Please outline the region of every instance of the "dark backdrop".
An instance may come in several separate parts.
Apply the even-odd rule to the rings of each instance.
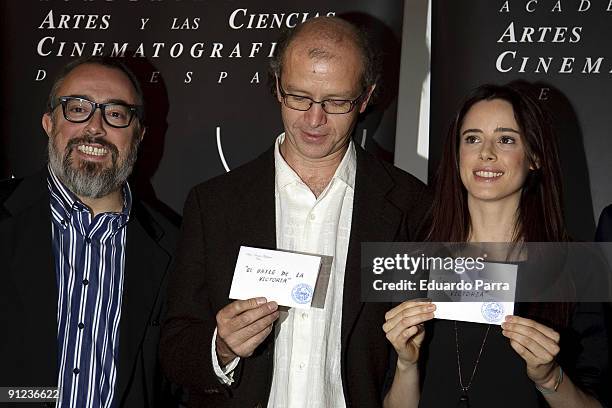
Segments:
[[[365,0],[340,0],[332,2],[319,0],[280,1],[230,0],[202,1],[149,0],[125,1],[84,0],[50,1],[25,0],[0,3],[2,72],[0,81],[2,124],[0,140],[0,178],[29,175],[45,164],[47,139],[40,124],[51,82],[61,66],[78,56],[74,43],[83,50],[81,55],[91,55],[97,46],[105,56],[111,54],[115,43],[119,50],[126,43],[123,60],[134,69],[143,83],[147,105],[147,130],[134,180],[139,192],[171,213],[180,214],[189,187],[226,171],[223,159],[230,170],[252,159],[265,150],[282,131],[279,108],[269,89],[267,78],[267,66],[271,50],[283,27],[317,15],[337,14],[357,23],[369,32],[372,42],[384,57],[385,81],[379,102],[358,124],[355,139],[369,150],[391,161],[393,156],[403,3],[399,0],[376,2]]]

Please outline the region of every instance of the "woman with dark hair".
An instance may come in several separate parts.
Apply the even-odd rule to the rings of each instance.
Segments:
[[[433,319],[435,307],[430,301],[411,300],[403,303],[388,312],[383,328],[398,355],[391,387],[385,398],[384,407],[445,407],[449,406],[478,407],[599,407],[600,403],[595,397],[607,357],[605,330],[599,309],[587,306],[583,311],[581,304],[554,303],[517,305],[516,315],[507,317],[501,328],[489,325]],[[466,99],[457,114],[446,142],[436,181],[430,228],[426,240],[433,242],[564,242],[569,240],[563,217],[560,165],[556,142],[550,121],[536,99],[530,95],[526,87],[517,83],[504,86],[485,85],[478,88]]]

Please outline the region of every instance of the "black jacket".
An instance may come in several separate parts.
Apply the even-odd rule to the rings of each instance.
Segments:
[[[612,205],[608,205],[602,212],[597,226],[596,236],[595,241],[606,242],[612,241]]]
[[[265,407],[269,396],[273,369],[274,343],[272,334],[263,342],[251,357],[242,359],[235,372],[236,382],[230,387],[221,386],[214,372],[211,360],[211,345],[216,313],[230,302],[228,294],[240,245],[276,249],[274,184],[275,180],[274,155],[271,148],[255,160],[235,170],[197,186],[192,190],[185,205],[182,234],[177,254],[177,266],[170,277],[168,318],[163,328],[161,347],[162,366],[171,380],[185,387],[190,396],[189,407]],[[345,274],[341,328],[341,377],[347,407],[376,407],[382,405],[383,384],[392,348],[382,329],[385,314],[392,306],[387,303],[361,303],[361,242],[413,241],[430,203],[429,196],[424,185],[415,178],[385,162],[379,161],[357,146],[356,181],[351,230]]]
[[[8,180],[0,183],[0,324],[2,331],[0,338],[0,386],[57,386],[57,288],[52,247],[50,199],[46,178],[49,173],[45,170],[22,180]],[[115,394],[120,407],[146,407],[161,406],[162,377],[158,362],[158,346],[161,316],[165,308],[166,275],[171,263],[176,239],[176,229],[162,217],[134,199],[128,226],[125,271],[120,329],[120,350]]]

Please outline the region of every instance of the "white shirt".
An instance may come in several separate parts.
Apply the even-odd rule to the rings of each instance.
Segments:
[[[277,248],[282,249],[334,256],[324,309],[299,310],[292,308],[288,311],[281,311],[278,322],[275,326],[275,346],[272,383],[268,407],[281,408],[312,408],[345,407],[341,375],[341,329],[344,277],[351,227],[356,169],[356,153],[352,140],[343,159],[329,184],[318,198],[290,167],[281,156],[279,148],[284,139],[284,134],[277,138],[274,154],[275,158],[275,199]],[[221,370],[216,357],[215,345],[216,331],[211,347],[214,370],[222,382],[229,384],[233,383],[232,370],[237,366],[238,358]]]

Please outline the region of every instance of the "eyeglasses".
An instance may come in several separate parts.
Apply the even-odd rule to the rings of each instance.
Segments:
[[[285,105],[289,108],[300,111],[307,111],[311,108],[313,104],[320,104],[325,113],[332,114],[345,114],[351,112],[359,101],[361,100],[366,90],[364,89],[361,94],[352,100],[348,99],[325,99],[320,101],[316,101],[310,97],[299,95],[289,94],[285,92],[280,84],[280,79],[277,78],[279,91]]]
[[[58,98],[58,102],[55,106],[51,106],[51,112],[61,104],[64,117],[67,121],[74,123],[82,123],[88,121],[93,115],[96,109],[100,108],[104,121],[110,126],[116,128],[125,128],[129,126],[134,116],[141,117],[142,113],[142,106],[130,105],[115,102],[109,103],[98,103],[79,97],[62,96]]]

